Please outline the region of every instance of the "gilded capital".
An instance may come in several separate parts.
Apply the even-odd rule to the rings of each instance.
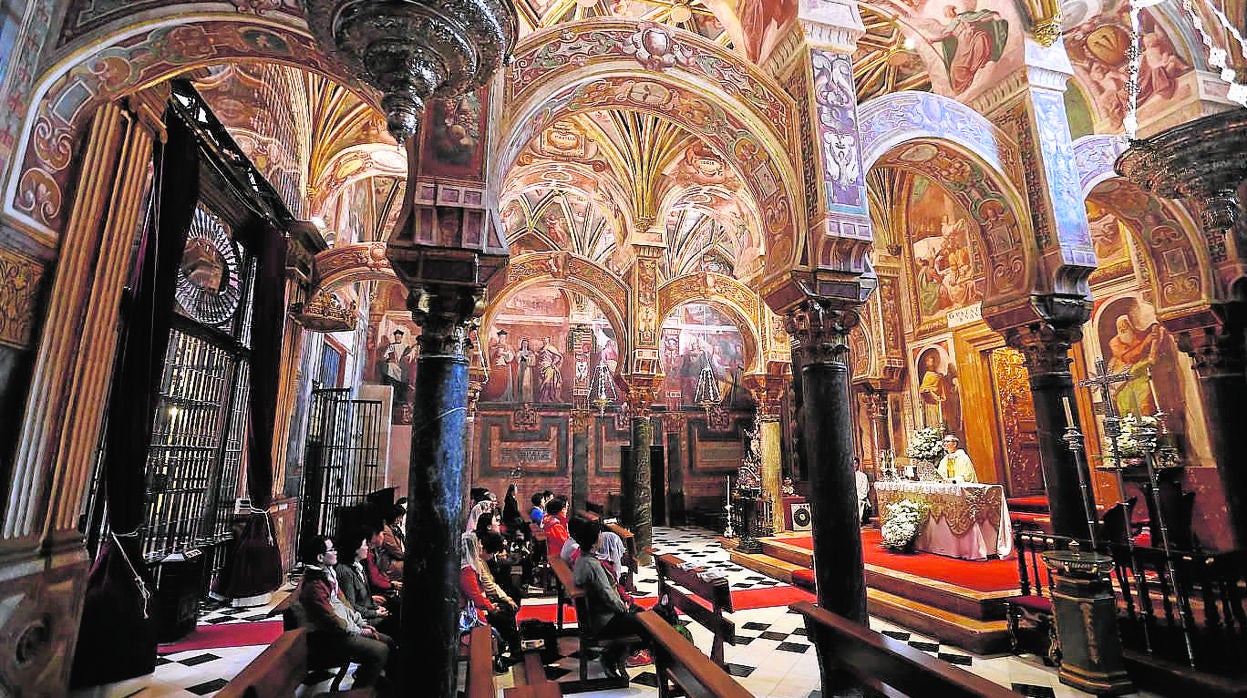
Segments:
[[[469,327],[483,310],[483,288],[466,286],[428,286],[412,289],[408,299],[408,306],[417,325],[423,328],[418,340],[421,356],[447,356],[462,357],[466,362],[467,356]]]

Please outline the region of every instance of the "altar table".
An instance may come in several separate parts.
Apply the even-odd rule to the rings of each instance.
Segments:
[[[888,505],[907,498],[926,503],[930,507],[929,515],[915,546],[917,550],[970,560],[982,560],[993,554],[1005,559],[1012,551],[1012,530],[1002,485],[899,481],[879,481],[875,483],[881,521],[886,520]]]

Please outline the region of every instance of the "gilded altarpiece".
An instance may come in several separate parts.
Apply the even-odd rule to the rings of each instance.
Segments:
[[[1005,485],[1009,496],[1014,497],[1045,494],[1044,481],[1039,456],[1034,407],[1029,386],[1029,377],[1020,352],[1010,348],[999,348],[989,352],[996,414],[1000,416],[999,424],[1004,450]]]

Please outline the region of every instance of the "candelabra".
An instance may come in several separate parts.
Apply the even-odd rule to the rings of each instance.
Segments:
[[[1089,490],[1088,481],[1089,474],[1086,469],[1083,435],[1078,429],[1073,419],[1068,396],[1063,396],[1062,400],[1067,425],[1063,438],[1069,450],[1074,454],[1079,483],[1092,551],[1093,553],[1099,550],[1097,531],[1098,522],[1095,513],[1094,500]]]
[[[608,366],[604,360],[600,360],[596,367],[590,390],[590,402],[598,409],[599,415],[603,415],[607,406],[611,405],[616,401],[618,396],[613,377]]]

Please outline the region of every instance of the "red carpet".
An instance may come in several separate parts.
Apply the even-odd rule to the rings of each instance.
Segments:
[[[732,591],[733,607],[737,611],[783,606],[800,601],[815,601],[813,593],[791,586],[781,586],[738,591]],[[556,621],[557,605],[553,603],[538,605],[523,605],[518,616],[518,620],[535,619],[550,622]],[[645,597],[637,600],[639,605],[648,609],[657,603],[657,597]],[[564,609],[564,622],[575,622],[576,616],[573,608],[567,605]]]
[[[864,563],[936,580],[982,592],[1013,590],[1019,589],[1017,560],[966,561],[929,553],[906,554],[894,553],[882,547],[880,534],[877,529],[862,529]],[[812,537],[778,539],[784,543],[809,550],[813,549]]]
[[[173,643],[158,645],[158,654],[163,655],[192,650],[271,644],[283,631],[281,620],[268,621],[244,622],[197,626],[195,630],[184,638]]]

